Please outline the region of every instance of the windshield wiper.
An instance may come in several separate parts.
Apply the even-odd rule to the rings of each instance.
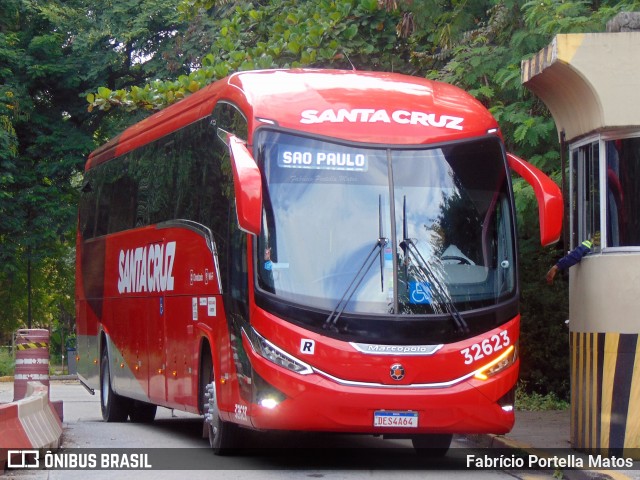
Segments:
[[[448,296],[446,292],[446,288],[433,271],[416,246],[414,241],[408,237],[407,219],[406,210],[406,195],[403,200],[403,239],[400,245],[403,251],[406,260],[409,256],[414,258],[416,262],[416,267],[422,274],[435,288],[431,289],[438,304],[443,305],[451,317],[458,332],[464,334],[469,333],[469,328],[467,323],[457,309],[452,301]],[[405,259],[404,266],[408,289],[408,263]]]
[[[362,263],[358,271],[331,313],[330,313],[325,322],[323,328],[337,331],[336,325],[340,317],[351,299],[363,281],[369,271],[375,260],[376,255],[380,255],[381,288],[384,292],[384,247],[388,244],[389,239],[382,236],[382,202],[380,194],[379,199],[379,237],[371,250]]]
[[[384,246],[388,244],[388,239],[382,237],[377,240],[372,249],[367,256],[356,274],[336,306],[327,318],[324,324],[325,329],[335,329],[335,325],[346,308],[347,305],[363,281],[375,260],[376,254],[383,251]]]

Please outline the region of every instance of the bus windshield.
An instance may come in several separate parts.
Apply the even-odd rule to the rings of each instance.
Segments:
[[[497,138],[485,138],[443,145],[400,148],[350,145],[263,129],[256,138],[257,159],[264,173],[264,206],[262,231],[258,241],[257,260],[259,289],[287,302],[338,315],[447,315],[495,305],[516,294],[515,249],[508,174],[501,146]]]

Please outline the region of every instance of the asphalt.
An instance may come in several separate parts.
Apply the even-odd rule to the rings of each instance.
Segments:
[[[562,410],[558,411],[515,411],[516,420],[513,429],[507,435],[469,435],[468,437],[484,446],[498,448],[513,448],[527,451],[542,450],[550,451],[571,449],[570,434],[570,410]]]
[[[555,478],[562,478],[570,480],[605,480],[609,479],[618,480],[640,480],[640,459],[633,462],[632,468],[606,468],[590,463],[597,455],[584,453],[572,448],[570,437],[570,409],[558,411],[515,411],[516,420],[513,429],[507,434],[503,435],[481,434],[464,436],[469,443],[469,447],[481,447],[495,449],[500,449],[500,453],[507,457],[514,455],[522,456],[526,461],[530,458],[548,459],[547,472],[552,471]],[[564,459],[574,462],[574,467],[578,462],[582,461],[582,468],[563,467],[549,469],[549,465],[553,466],[554,456],[560,463]],[[9,389],[0,388],[0,403],[11,401]],[[51,377],[52,382],[58,380],[73,380],[75,376]],[[6,377],[0,380],[5,382],[13,380]]]

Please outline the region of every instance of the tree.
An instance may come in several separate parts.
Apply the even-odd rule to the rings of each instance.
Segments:
[[[295,0],[270,0],[261,2],[219,2],[183,1],[180,9],[197,25],[190,30],[192,37],[201,38],[193,32],[205,25],[212,40],[207,52],[201,52],[200,60],[190,62],[196,69],[174,80],[166,79],[130,88],[116,89],[106,86],[88,95],[89,107],[106,111],[115,107],[130,110],[158,110],[194,92],[213,81],[239,70],[311,66],[406,71],[411,69],[406,42],[396,35],[396,26],[400,18],[398,12],[387,12],[378,8],[378,0],[322,0],[315,2],[299,2]],[[197,56],[190,53],[189,58]]]
[[[163,58],[173,50],[175,33],[186,26],[178,19],[177,0],[114,0],[98,3],[81,0],[50,0],[34,2],[23,0],[6,0],[0,6],[0,196],[0,331],[8,332],[19,326],[48,326],[73,312],[73,257],[77,195],[83,166],[87,154],[116,130],[133,121],[136,117],[112,115],[108,117],[86,109],[85,93],[105,84],[118,88],[143,83],[159,76],[177,75],[187,70],[183,65],[167,63]]]

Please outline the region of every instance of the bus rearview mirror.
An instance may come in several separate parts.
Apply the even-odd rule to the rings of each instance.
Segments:
[[[510,153],[506,153],[510,168],[518,174],[533,187],[538,204],[540,229],[540,239],[541,245],[546,246],[554,243],[558,241],[561,235],[563,215],[563,203],[561,190],[550,178],[537,168],[528,162]]]
[[[262,184],[260,172],[253,157],[246,147],[245,142],[230,134],[229,139],[229,145],[234,181],[234,187],[236,207],[238,222],[239,226],[242,230],[252,234],[259,235],[261,228],[262,196]]]

